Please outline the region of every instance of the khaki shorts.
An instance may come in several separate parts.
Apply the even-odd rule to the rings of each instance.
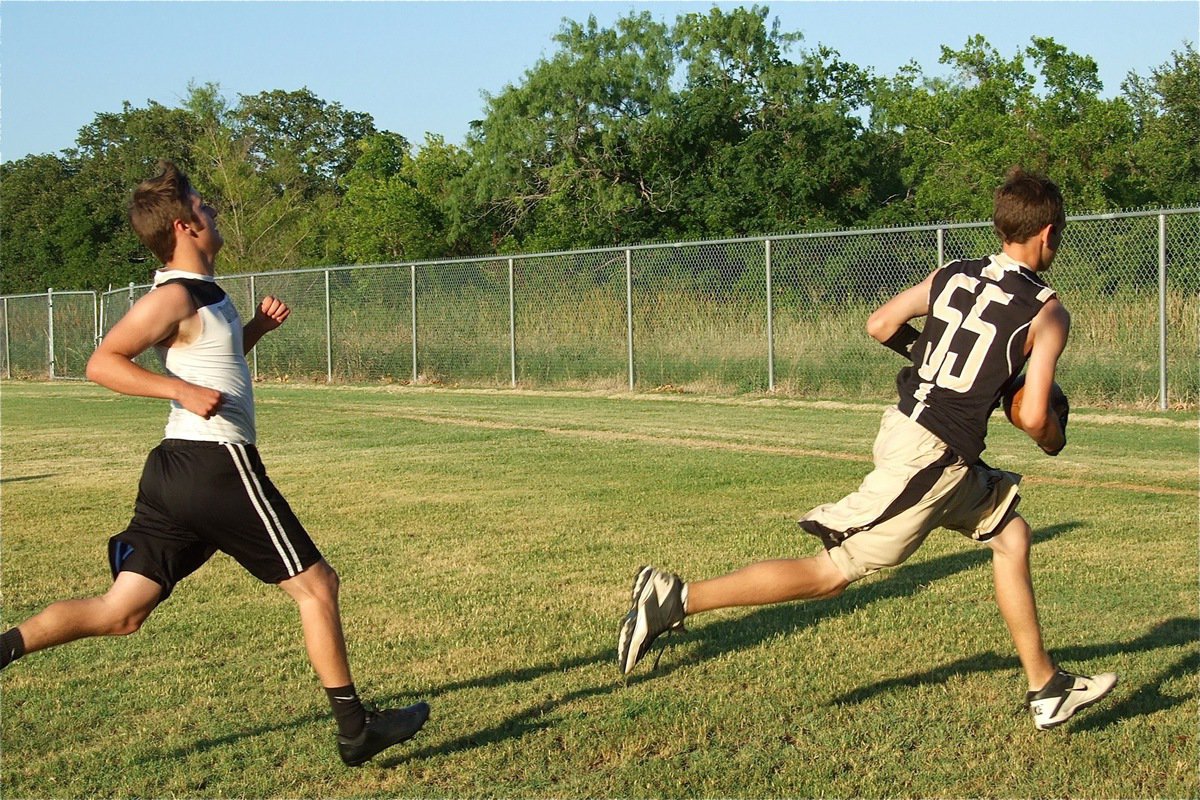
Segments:
[[[892,406],[885,412],[873,449],[875,468],[863,481],[858,490],[835,503],[822,505],[809,512],[799,523],[804,530],[821,538],[834,563],[850,583],[879,570],[902,563],[919,547],[931,530],[940,527],[956,530],[981,543],[997,535],[1013,514],[1019,499],[1018,484],[1022,476],[977,463],[970,466],[955,455],[939,438]]]

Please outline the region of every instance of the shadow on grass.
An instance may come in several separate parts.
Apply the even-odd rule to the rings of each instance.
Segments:
[[[991,551],[985,546],[976,546],[972,549],[917,563],[909,562],[893,570],[885,579],[849,587],[844,594],[833,600],[781,604],[763,607],[743,617],[706,626],[698,631],[702,638],[700,645],[688,658],[672,663],[663,671],[647,674],[642,679],[670,672],[725,651],[752,647],[767,639],[827,620],[850,614],[878,602],[914,596],[938,580],[988,564],[991,559]],[[1033,545],[1047,541],[1081,526],[1080,522],[1066,522],[1040,529],[1033,534]]]
[[[168,760],[173,761],[190,757],[196,754],[223,747],[239,744],[246,740],[280,731],[301,729],[309,725],[318,724],[327,727],[331,725],[332,718],[330,713],[316,713],[301,716],[278,723],[261,725],[251,728],[233,730],[220,737],[200,739],[185,747],[166,752],[158,753],[139,762],[143,765]],[[335,758],[334,745],[334,736],[329,735],[329,754]],[[337,731],[332,729],[331,734]]]
[[[685,636],[699,642],[684,659],[670,660],[657,671],[645,670],[626,678],[618,677],[614,648],[606,644],[602,649],[556,661],[445,683],[424,693],[434,707],[431,724],[437,725],[437,698],[464,689],[495,687],[532,681],[549,674],[568,672],[596,665],[611,667],[613,678],[532,704],[495,725],[464,734],[448,742],[413,750],[400,747],[381,755],[375,764],[385,768],[412,760],[467,751],[549,728],[556,722],[551,715],[559,707],[578,700],[616,692],[627,686],[661,677],[722,652],[752,647],[770,638],[800,630],[818,622],[849,614],[877,602],[914,596],[932,582],[982,566],[990,560],[990,549],[978,548],[898,567],[882,580],[852,587],[838,599],[807,603],[789,603],[763,607],[746,616],[707,625]],[[1018,664],[1014,655],[989,652],[965,658],[941,668],[884,681],[835,698],[834,703],[856,703],[895,688],[941,682],[957,674],[1011,669]],[[1122,652],[1147,651],[1196,642],[1196,619],[1178,618],[1165,621],[1133,641],[1055,650],[1065,661],[1090,659]],[[1194,653],[1177,662],[1125,700],[1090,718],[1086,727],[1098,727],[1119,719],[1179,705],[1188,698],[1162,698],[1158,690],[1166,680],[1196,672],[1200,658]],[[318,714],[198,741],[188,750],[188,754],[228,745],[242,739],[328,720],[327,716]],[[1034,533],[1035,546],[1081,526],[1077,521],[1045,527]],[[382,705],[400,705],[414,701],[412,697],[378,697]]]
[[[401,752],[381,762],[382,766],[395,765],[407,760],[466,751],[547,728],[554,723],[549,716],[557,707],[577,700],[617,691],[623,687],[666,675],[724,651],[748,648],[771,638],[807,627],[818,621],[852,613],[871,603],[916,595],[929,583],[979,566],[990,561],[990,551],[985,546],[971,550],[898,567],[885,579],[852,588],[835,600],[796,604],[790,603],[764,607],[748,616],[707,625],[688,636],[689,640],[699,638],[699,645],[687,657],[667,663],[658,670],[641,672],[627,678],[618,677],[614,647],[552,663],[505,671],[445,684],[430,690],[430,698],[469,688],[491,687],[533,680],[547,674],[563,672],[599,664],[611,666],[615,679],[580,689],[533,705],[494,726],[464,735],[444,744],[408,753]],[[1042,528],[1034,534],[1034,544],[1044,542],[1082,525],[1076,521]]]
[[[1135,689],[1133,693],[1118,702],[1093,712],[1080,723],[1074,726],[1075,731],[1095,730],[1103,728],[1121,720],[1169,709],[1187,702],[1194,704],[1195,692],[1190,692],[1181,696],[1165,696],[1162,691],[1163,684],[1172,679],[1187,677],[1192,679],[1191,685],[1195,686],[1194,679],[1200,668],[1200,651],[1193,650],[1156,675],[1148,682]],[[1155,630],[1169,626],[1185,624],[1189,635],[1183,643],[1196,644],[1198,619],[1176,618],[1156,626]],[[1153,650],[1157,647],[1132,647],[1128,649]]]
[[[512,716],[508,719],[491,727],[463,735],[449,742],[411,752],[399,750],[394,753],[388,752],[377,762],[380,767],[395,766],[404,762],[439,755],[447,755],[471,750],[508,739],[521,738],[527,734],[548,728],[555,722],[551,714],[558,706],[581,699],[609,693],[619,688],[621,681],[614,679],[535,704]],[[597,658],[587,659],[586,663],[609,659],[606,654],[603,659]]]
[[[58,473],[48,473],[44,474],[10,477],[0,478],[0,484],[2,484],[40,480],[56,476]]]
[[[1103,711],[1089,713],[1085,722],[1073,726],[1076,731],[1098,729],[1120,720],[1165,710],[1191,700],[1195,696],[1193,692],[1180,697],[1164,696],[1161,691],[1162,685],[1171,679],[1193,675],[1200,669],[1200,651],[1193,650],[1119,702],[1105,707]],[[1200,638],[1200,619],[1192,617],[1176,617],[1158,623],[1145,634],[1129,641],[1061,648],[1054,649],[1054,655],[1068,665],[1073,661],[1087,661],[1120,654],[1153,651],[1169,647],[1194,646]],[[967,674],[1020,668],[1014,654],[1001,654],[989,651],[961,659],[934,669],[877,682],[833,698],[832,702],[839,705],[861,703],[874,696],[900,688],[942,683],[954,677]]]

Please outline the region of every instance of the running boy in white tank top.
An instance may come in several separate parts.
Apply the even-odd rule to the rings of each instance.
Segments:
[[[246,325],[214,276],[215,258],[223,243],[212,207],[204,203],[175,165],[164,161],[162,174],[139,185],[130,204],[130,220],[140,239],[163,263],[152,290],[138,301],[103,340],[87,364],[88,379],[122,394],[171,400],[164,441],[149,454],[139,485],[134,516],[126,529],[109,540],[109,560],[114,582],[104,596],[57,602],[0,636],[0,669],[28,653],[87,637],[132,634],[177,585],[219,550],[231,556],[262,582],[277,584],[298,604],[308,657],[329,698],[338,726],[338,751],[346,765],[358,766],[388,747],[413,737],[425,723],[430,709],[424,701],[402,709],[365,711],[352,682],[338,608],[338,579],[266,473],[256,447],[253,389],[245,355],[263,335],[280,326],[291,313],[286,303],[266,296]],[[154,346],[167,374],[146,371],[133,360]]]

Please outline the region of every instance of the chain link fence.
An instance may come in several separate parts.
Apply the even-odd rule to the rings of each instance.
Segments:
[[[639,390],[724,394],[771,391],[798,397],[887,400],[893,396],[898,359],[865,335],[865,319],[877,305],[947,261],[984,255],[999,249],[989,222],[862,231],[848,231],[432,262],[325,268],[221,277],[221,282],[247,319],[261,297],[272,293],[293,307],[289,323],[259,342],[250,360],[258,379]],[[1195,408],[1200,402],[1200,208],[1071,217],[1055,267],[1046,276],[1072,314],[1072,340],[1060,363],[1059,380],[1078,403]],[[4,298],[4,374],[9,377],[80,378],[93,345],[149,287],[132,286],[101,294],[56,292]],[[154,354],[143,354],[139,363],[157,370]]]
[[[97,293],[89,291],[50,291],[46,293],[2,296],[0,306],[3,318],[2,333],[3,374],[7,378],[83,379],[87,361],[99,340],[100,327],[97,317]]]

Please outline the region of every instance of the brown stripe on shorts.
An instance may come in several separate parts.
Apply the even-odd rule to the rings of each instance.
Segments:
[[[880,515],[869,523],[842,531],[836,531],[814,520],[804,519],[799,522],[800,527],[807,532],[820,538],[826,550],[830,550],[838,546],[852,535],[872,528],[894,517],[916,504],[937,484],[945,470],[957,462],[959,458],[951,451],[947,449],[939,459],[918,471]]]

